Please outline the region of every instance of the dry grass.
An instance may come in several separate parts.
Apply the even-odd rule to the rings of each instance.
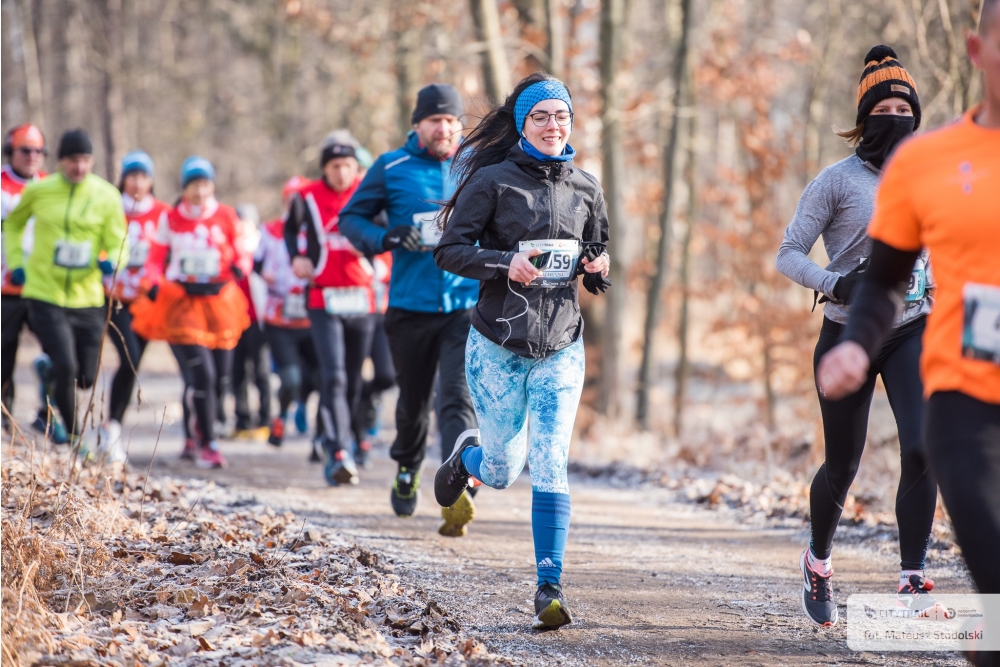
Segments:
[[[435,665],[510,665],[461,633],[458,622],[425,595],[399,579],[384,559],[289,512],[281,513],[203,481],[147,480],[144,476],[95,465],[72,471],[71,455],[36,448],[20,437],[4,445],[2,479],[2,665],[16,667],[51,665],[218,665],[320,664]]]

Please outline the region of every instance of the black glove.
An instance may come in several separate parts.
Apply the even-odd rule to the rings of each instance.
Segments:
[[[389,229],[383,239],[382,246],[385,251],[391,250],[397,247],[401,247],[409,251],[415,251],[419,249],[421,237],[420,231],[416,227],[409,225],[401,225],[396,227]]]
[[[151,287],[147,293],[147,296],[150,301],[155,302],[158,294],[159,289],[159,285],[157,284]]]
[[[608,278],[603,276],[601,272],[586,273],[582,281],[584,287],[592,294],[597,295],[605,292],[612,285],[612,281]]]
[[[828,301],[834,301],[846,305],[850,304],[851,297],[857,286],[860,282],[869,264],[869,260],[866,258],[856,268],[846,275],[840,277],[835,284],[832,293],[832,299],[825,295],[819,299],[818,303],[824,303]]]
[[[244,279],[246,275],[242,269],[235,264],[231,264],[231,271],[233,276],[236,281],[240,281]]]
[[[585,275],[585,266],[582,261],[585,257],[589,262],[593,262],[599,256],[606,251],[607,244],[599,242],[583,242],[580,256],[577,264],[575,276]]]

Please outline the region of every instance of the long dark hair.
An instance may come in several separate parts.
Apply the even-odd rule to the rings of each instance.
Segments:
[[[519,140],[521,135],[514,114],[515,104],[521,93],[528,87],[538,82],[557,79],[544,72],[534,72],[519,82],[503,103],[492,108],[463,142],[453,163],[452,168],[458,179],[458,186],[452,196],[443,206],[437,222],[442,229],[447,225],[455,206],[458,197],[472,176],[481,168],[502,162],[510,150]]]

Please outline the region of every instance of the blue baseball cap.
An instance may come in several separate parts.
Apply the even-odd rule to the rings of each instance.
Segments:
[[[123,157],[121,167],[121,176],[123,178],[130,173],[140,171],[145,173],[150,177],[154,177],[154,165],[150,156],[145,152],[141,150],[135,150],[128,153]]]
[[[181,188],[186,187],[191,181],[204,178],[213,181],[215,180],[215,171],[213,166],[207,159],[195,155],[187,158],[182,165],[180,174],[181,178]]]

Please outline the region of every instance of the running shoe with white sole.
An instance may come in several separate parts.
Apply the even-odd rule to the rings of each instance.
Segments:
[[[358,485],[359,479],[357,469],[349,452],[343,449],[338,449],[334,451],[327,449],[326,464],[324,470],[324,476],[327,482],[331,486],[348,485]]]
[[[441,507],[450,507],[456,503],[470,484],[470,475],[462,460],[462,454],[467,448],[480,446],[480,431],[476,429],[468,429],[459,436],[451,454],[436,472],[434,486],[435,498]]]
[[[473,489],[470,488],[463,492],[457,501],[450,507],[443,507],[441,511],[443,523],[438,530],[440,535],[448,537],[464,537],[467,532],[467,526],[475,517],[475,506],[471,493]]]
[[[835,625],[838,619],[838,607],[833,599],[831,581],[833,572],[825,576],[813,571],[808,564],[808,547],[800,556],[800,567],[803,577],[802,607],[805,614],[812,622],[824,627],[831,627]]]
[[[117,421],[112,419],[102,424],[99,431],[100,441],[98,452],[108,463],[125,463],[127,459],[127,454],[121,442],[122,425]]]
[[[934,582],[930,579],[917,574],[911,574],[904,585],[899,587],[897,600],[900,607],[917,612],[927,612],[940,605],[930,593],[934,586]]]
[[[536,615],[532,623],[532,628],[538,630],[553,630],[572,623],[572,615],[564,599],[560,585],[550,584],[543,584],[537,589],[534,601]]]
[[[280,447],[283,443],[285,428],[285,420],[281,417],[275,417],[272,421],[268,438],[268,443],[276,447]]]
[[[226,468],[228,464],[216,442],[212,441],[207,445],[200,448],[198,453],[198,457],[195,463],[199,468],[214,469]]]
[[[414,514],[418,504],[419,496],[420,472],[411,470],[405,466],[399,466],[398,471],[393,483],[390,500],[393,511],[399,518],[409,518]]]

